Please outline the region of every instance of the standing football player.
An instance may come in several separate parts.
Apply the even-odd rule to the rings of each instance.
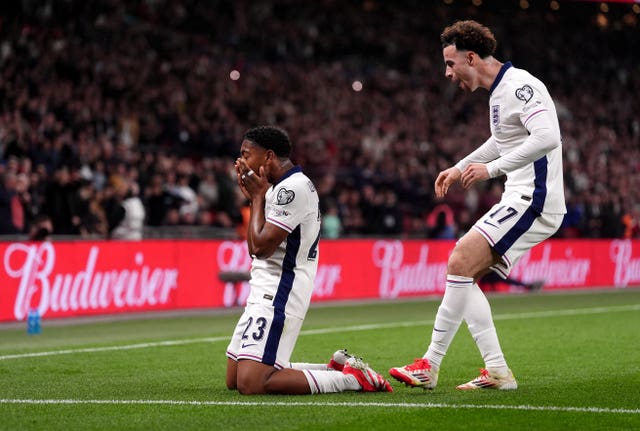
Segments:
[[[226,352],[227,360],[226,386],[230,389],[236,389],[242,394],[310,394],[349,391],[392,391],[391,385],[359,358],[350,355],[344,350],[336,351],[328,364],[289,363],[290,358],[311,300],[319,254],[318,248],[321,220],[318,195],[312,182],[290,159],[292,147],[289,137],[283,130],[270,126],[252,128],[245,133],[238,158],[235,165],[238,185],[250,204],[250,211],[247,235],[248,250],[252,257],[250,292],[244,312],[240,318]]]
[[[431,342],[425,355],[410,365],[390,369],[391,376],[412,387],[436,388],[440,366],[449,346],[464,318],[484,361],[484,367],[478,377],[456,387],[462,390],[489,389],[517,389],[517,382],[504,357],[492,318],[490,305],[476,282],[489,271],[494,271],[503,278],[507,277],[514,264],[529,250],[555,233],[561,224],[565,211],[561,138],[555,106],[544,84],[526,71],[515,67],[510,62],[502,63],[493,57],[496,46],[494,35],[487,27],[471,20],[457,22],[445,29],[441,35],[446,76],[463,90],[472,92],[480,88],[488,90],[491,135],[483,144],[452,167],[440,172],[435,182],[436,197],[445,197],[450,186],[459,181],[466,190],[478,182],[502,175],[507,177],[501,201],[480,218],[469,232],[458,241],[448,261],[445,293],[435,319]]]

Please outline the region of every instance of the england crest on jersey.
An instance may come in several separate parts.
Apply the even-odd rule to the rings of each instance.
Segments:
[[[492,105],[491,112],[492,119],[492,123],[494,127],[498,126],[500,122],[499,113],[500,109],[500,105]]]

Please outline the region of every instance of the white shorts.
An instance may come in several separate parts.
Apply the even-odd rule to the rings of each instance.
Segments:
[[[507,277],[512,268],[523,255],[536,245],[553,235],[559,228],[564,218],[564,214],[555,214],[539,213],[531,207],[531,198],[517,194],[512,194],[505,197],[495,205],[474,224],[473,228],[484,236],[496,253],[503,259],[490,268],[503,278]]]
[[[226,352],[227,357],[234,360],[247,359],[273,366],[278,369],[289,367],[290,359],[303,323],[303,319],[287,315],[280,311],[276,312],[275,308],[264,304],[250,303],[246,307],[238,322]]]

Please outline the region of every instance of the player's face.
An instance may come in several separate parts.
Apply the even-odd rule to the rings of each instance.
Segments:
[[[466,91],[475,91],[477,84],[475,84],[475,75],[471,64],[473,60],[473,53],[466,51],[460,51],[453,45],[449,45],[443,49],[443,55],[445,66],[445,76],[453,82],[458,83],[460,88]]]
[[[253,144],[252,141],[244,140],[241,145],[240,154],[241,158],[245,161],[250,169],[257,173],[260,167],[266,165],[266,150],[258,145]]]
[[[248,140],[244,140],[241,145],[240,152],[240,157],[244,160],[248,167],[256,173],[260,173],[260,167],[264,167],[265,176],[269,182],[273,182],[273,179],[271,178],[270,161],[273,160],[274,155],[271,150],[267,150],[260,146],[255,144]]]

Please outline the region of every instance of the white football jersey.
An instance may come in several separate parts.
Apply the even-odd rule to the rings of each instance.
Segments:
[[[271,223],[289,232],[285,241],[280,244],[271,257],[264,259],[254,258],[251,269],[251,291],[247,300],[248,303],[261,303],[274,306],[277,310],[303,319],[309,307],[318,265],[320,228],[321,222],[318,194],[311,180],[296,166],[287,172],[283,178],[265,193],[265,218],[267,223]]]
[[[515,68],[508,61],[503,66],[490,90],[489,107],[491,136],[486,144],[494,147],[499,157],[493,161],[485,160],[489,173],[492,177],[506,173],[505,196],[513,193],[530,198],[532,208],[541,213],[560,214],[566,213],[563,179],[562,144],[550,150],[541,149],[547,142],[536,141],[539,137],[530,135],[540,132],[545,135],[544,141],[561,142],[559,123],[554,103],[545,85],[525,70]],[[466,158],[463,164],[473,161]],[[487,156],[492,151],[486,151]]]

